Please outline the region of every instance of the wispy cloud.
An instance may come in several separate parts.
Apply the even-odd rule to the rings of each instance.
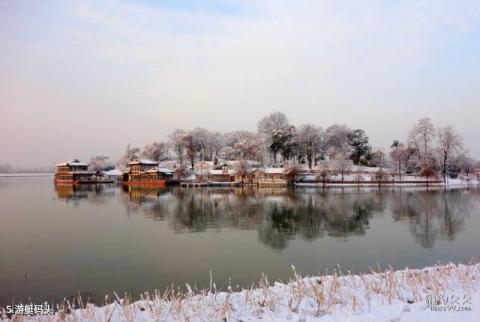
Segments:
[[[409,125],[419,117],[430,114],[438,124],[453,123],[464,134],[474,153],[480,156],[480,147],[474,145],[475,120],[480,116],[476,105],[480,97],[473,85],[480,80],[480,64],[477,59],[480,45],[480,3],[476,1],[284,1],[189,1],[180,5],[165,1],[0,2],[0,111],[1,115],[0,146],[17,159],[31,159],[32,147],[43,142],[52,153],[35,163],[46,163],[78,153],[83,157],[102,152],[117,157],[125,143],[141,144],[160,139],[173,128],[201,126],[223,130],[234,128],[254,129],[256,120],[269,111],[284,110],[295,123],[313,121],[325,126],[337,122],[365,128],[376,145],[386,145],[394,138],[402,139]],[[24,133],[14,144],[7,135],[15,130]],[[69,132],[77,146],[63,142],[61,138]]]

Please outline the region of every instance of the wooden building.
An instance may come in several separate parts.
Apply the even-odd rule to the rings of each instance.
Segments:
[[[135,160],[129,163],[129,169],[125,171],[122,177],[122,181],[124,184],[135,185],[145,185],[160,186],[164,186],[173,180],[174,171],[169,169],[163,168],[158,167],[158,162],[150,160]]]
[[[209,174],[208,178],[210,182],[229,183],[233,183],[235,180],[235,171],[230,169],[227,169],[229,168],[225,166],[220,170],[209,170]]]
[[[260,186],[286,186],[288,182],[286,177],[286,173],[285,168],[270,168],[269,167],[265,168],[257,169],[254,173],[254,177],[253,181]]]
[[[77,159],[74,159],[63,163],[57,164],[56,168],[55,179],[55,183],[64,184],[70,184],[93,183],[96,181],[94,172],[88,171],[89,164],[81,162]]]

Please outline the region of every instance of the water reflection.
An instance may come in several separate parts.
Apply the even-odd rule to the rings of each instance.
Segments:
[[[90,203],[98,205],[107,203],[109,199],[115,196],[117,192],[118,188],[118,184],[95,184],[81,185],[59,184],[55,184],[54,187],[57,194],[57,198],[73,205],[78,206],[82,201],[86,201]]]
[[[474,198],[470,195],[479,195],[478,190],[422,191],[393,189],[367,191],[351,189],[334,189],[330,190],[274,188],[264,189],[242,188],[204,188],[198,189],[143,187],[124,187],[120,193],[120,198],[130,216],[139,213],[153,220],[165,220],[176,233],[182,233],[212,231],[225,229],[256,230],[260,241],[275,250],[285,249],[291,240],[300,239],[308,241],[327,236],[345,240],[354,235],[361,236],[367,234],[372,217],[380,217],[391,216],[395,222],[406,221],[413,239],[424,248],[432,248],[439,238],[453,240],[465,226],[465,220],[472,211]],[[115,186],[81,186],[74,189],[70,186],[69,190],[64,187],[57,189],[58,197],[67,200],[77,202],[83,200],[94,203],[103,203],[118,190]]]
[[[409,228],[416,241],[426,248],[433,248],[435,241],[439,238],[445,238],[452,241],[458,233],[464,229],[465,221],[474,208],[472,194],[478,195],[478,191],[460,190],[451,190],[446,192],[440,191],[430,191],[410,192],[394,195],[392,198],[392,215],[395,220],[409,220]]]

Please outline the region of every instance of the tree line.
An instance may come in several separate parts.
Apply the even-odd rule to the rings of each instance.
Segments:
[[[362,129],[353,129],[341,124],[335,124],[325,128],[309,123],[296,126],[290,123],[286,115],[280,112],[274,112],[262,118],[257,124],[257,132],[239,130],[224,133],[200,128],[196,128],[192,130],[176,129],[169,134],[167,140],[150,143],[141,148],[128,145],[124,154],[119,162],[121,166],[125,166],[134,159],[145,158],[160,161],[175,159],[177,164],[193,169],[196,161],[211,161],[217,158],[229,160],[255,160],[270,165],[279,165],[287,163],[306,164],[310,170],[323,160],[331,160],[346,167],[350,164],[374,167],[393,167],[400,176],[404,173],[413,173],[428,177],[441,173],[444,178],[449,175],[454,176],[461,172],[470,173],[480,166],[479,162],[472,159],[464,148],[462,138],[452,126],[435,128],[430,118],[423,118],[412,127],[405,141],[393,140],[389,152],[372,148],[367,133]]]

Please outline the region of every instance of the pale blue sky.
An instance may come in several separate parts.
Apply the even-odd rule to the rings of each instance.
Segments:
[[[278,110],[286,113],[294,124],[312,122],[325,127],[334,123],[343,123],[354,128],[365,128],[374,146],[386,149],[393,139],[405,140],[408,130],[416,120],[429,115],[437,126],[452,124],[462,134],[474,157],[480,158],[479,130],[480,110],[480,2],[434,0],[408,1],[207,1],[0,1],[0,161],[26,166],[47,165],[76,156],[85,159],[98,154],[106,154],[117,160],[128,142],[139,146],[163,139],[176,127],[192,128],[198,126],[224,131],[235,129],[255,130],[257,121],[266,114]]]

